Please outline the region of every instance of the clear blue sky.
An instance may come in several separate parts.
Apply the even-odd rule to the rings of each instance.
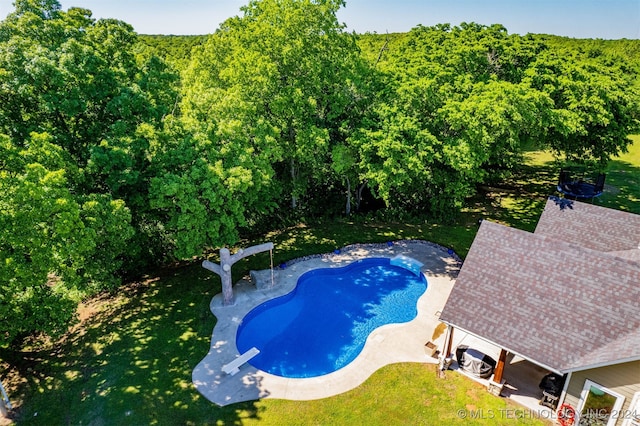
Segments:
[[[462,22],[475,22],[487,25],[498,23],[504,25],[511,34],[543,33],[582,38],[595,38],[614,39],[621,38],[640,39],[640,0],[347,0],[347,6],[338,13],[339,20],[347,25],[348,30],[359,32],[405,32],[419,24],[429,26],[439,23],[458,25]],[[64,10],[74,6],[91,9],[95,18],[115,18],[130,23],[140,34],[205,34],[214,32],[221,22],[229,17],[240,14],[239,8],[249,0],[59,0]],[[0,0],[0,19],[13,10],[13,0]]]

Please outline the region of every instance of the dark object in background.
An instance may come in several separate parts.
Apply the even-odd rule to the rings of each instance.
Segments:
[[[594,177],[584,177],[584,170],[581,174],[577,174],[573,171],[564,169],[560,171],[557,187],[557,191],[569,197],[576,199],[591,199],[600,196],[603,192],[606,175],[601,173]]]
[[[564,386],[566,376],[561,376],[554,373],[549,373],[543,377],[538,387],[542,390],[542,397],[539,404],[555,409],[557,406],[560,395]]]
[[[496,361],[489,356],[479,351],[465,345],[461,345],[456,348],[456,360],[457,358],[459,368],[471,374],[481,378],[488,378],[492,375],[496,365]]]

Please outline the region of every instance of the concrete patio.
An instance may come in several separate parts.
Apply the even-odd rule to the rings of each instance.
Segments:
[[[211,300],[211,310],[217,319],[212,336],[210,351],[192,372],[192,380],[197,390],[208,399],[220,406],[264,398],[273,398],[295,400],[308,400],[324,398],[348,391],[360,385],[376,371],[385,365],[402,362],[437,363],[437,359],[425,354],[425,344],[431,340],[442,351],[446,333],[438,317],[449,296],[461,265],[457,258],[448,253],[447,249],[425,241],[400,241],[393,244],[356,245],[345,248],[338,254],[333,253],[295,262],[283,269],[274,269],[274,287],[259,290],[249,280],[242,280],[234,286],[235,305],[223,306],[221,293]],[[338,371],[319,377],[298,379],[280,377],[259,370],[246,363],[235,376],[222,373],[222,366],[240,355],[236,349],[235,338],[238,327],[246,313],[263,302],[288,293],[294,289],[300,275],[312,269],[341,267],[359,259],[370,257],[393,257],[400,254],[411,257],[423,263],[421,270],[427,279],[427,289],[418,301],[418,316],[408,323],[386,325],[375,330],[368,338],[363,350],[355,360]],[[538,405],[540,390],[536,387],[546,371],[522,359],[511,357],[504,374],[507,381],[502,394],[544,418],[552,418],[553,414],[549,408]],[[499,353],[500,349],[470,335],[457,331],[454,335],[454,348],[461,344],[469,345],[495,358]],[[486,386],[489,381],[468,376]],[[261,276],[271,276],[267,272]],[[458,368],[454,362],[452,369]]]
[[[539,404],[542,393],[538,386],[541,380],[549,371],[513,354],[508,354],[507,359],[507,364],[504,371],[504,377],[505,383],[501,395],[512,400],[525,408],[530,417],[534,416],[543,419],[554,419],[555,413],[548,407]],[[454,333],[453,348],[462,345],[466,345],[486,354],[497,360],[500,354],[501,348],[457,329]],[[485,386],[489,386],[489,380],[476,377],[458,368],[456,361],[451,366],[452,370],[456,371]]]
[[[198,391],[211,401],[222,406],[238,402],[267,398],[306,400],[324,398],[348,391],[363,383],[373,372],[388,364],[403,362],[437,363],[437,359],[426,355],[424,345],[431,340],[440,348],[444,342],[444,334],[438,320],[439,311],[445,304],[460,266],[459,261],[444,248],[424,241],[400,241],[393,244],[357,245],[345,248],[338,254],[331,254],[297,262],[285,268],[274,270],[275,286],[258,291],[253,283],[243,280],[234,286],[235,304],[231,306],[222,306],[221,295],[216,295],[211,301],[211,310],[218,320],[213,331],[210,350],[206,357],[197,365],[192,374],[193,382]],[[236,332],[241,321],[247,312],[265,301],[290,292],[295,286],[300,275],[312,269],[341,267],[359,259],[370,257],[393,257],[400,254],[411,257],[423,263],[421,270],[425,275],[428,283],[426,292],[418,299],[418,316],[408,323],[386,325],[375,330],[369,337],[360,355],[348,365],[333,373],[313,378],[295,379],[276,376],[256,369],[249,364],[244,364],[236,375],[226,375],[220,368],[239,355],[235,343]]]

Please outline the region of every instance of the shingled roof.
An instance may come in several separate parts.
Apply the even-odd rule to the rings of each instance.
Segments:
[[[640,359],[640,263],[616,255],[580,246],[587,239],[584,235],[576,236],[574,242],[566,232],[557,236],[547,228],[542,233],[531,233],[483,220],[440,318],[444,322],[478,336],[559,373],[563,373]],[[555,215],[559,205],[551,199],[542,215],[554,218],[549,222],[556,223]],[[626,212],[630,235],[639,230],[638,218]],[[592,229],[593,234],[609,232],[607,226]],[[584,203],[574,203],[574,213],[579,211]],[[614,245],[614,251],[627,251],[619,245]],[[588,205],[586,212],[593,214],[593,206]],[[606,248],[602,242],[598,242],[598,247]],[[610,214],[611,219],[618,214]]]
[[[549,197],[535,230],[536,234],[543,235],[583,247],[603,252],[611,252],[640,251],[640,215],[633,214],[582,202],[578,202],[556,197]],[[631,252],[628,256],[636,256]]]

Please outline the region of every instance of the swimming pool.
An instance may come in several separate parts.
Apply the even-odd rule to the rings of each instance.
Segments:
[[[236,344],[240,354],[255,346],[261,352],[248,363],[259,369],[275,375],[294,378],[304,378],[320,376],[338,370],[351,362],[361,351],[369,334],[384,324],[409,322],[417,316],[417,300],[426,291],[427,283],[423,274],[417,275],[403,267],[392,265],[389,258],[370,258],[357,261],[340,268],[323,268],[310,271],[300,276],[296,288],[288,294],[268,301],[251,310],[243,319],[237,331]]]

